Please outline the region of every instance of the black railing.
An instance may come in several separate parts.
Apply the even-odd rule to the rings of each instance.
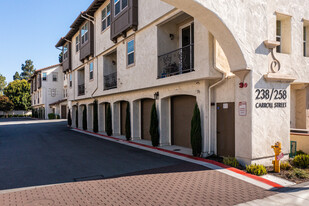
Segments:
[[[85,94],[85,84],[80,84],[82,85],[78,85],[78,96],[86,95]]]
[[[163,78],[175,75],[177,75],[194,71],[194,44],[192,44],[179,49],[178,49],[162,55],[158,56],[158,78]]]
[[[115,72],[108,75],[105,75],[104,78],[104,90],[108,90],[112,89],[117,88],[117,72]]]

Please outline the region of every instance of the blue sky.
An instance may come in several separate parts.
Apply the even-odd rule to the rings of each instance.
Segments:
[[[38,69],[58,63],[58,56],[60,51],[55,48],[55,46],[59,39],[68,32],[70,26],[81,11],[85,11],[92,2],[92,0],[0,0],[0,17],[1,21],[0,38],[0,73],[6,77],[8,82],[12,81],[16,71],[21,72],[21,66],[27,59],[31,59],[34,63],[35,68]]]

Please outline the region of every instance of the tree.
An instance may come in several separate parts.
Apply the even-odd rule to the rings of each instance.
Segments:
[[[76,117],[75,118],[76,128],[80,127],[79,126],[78,123],[79,123],[78,119],[79,121],[78,110],[78,106],[76,109]]]
[[[93,111],[93,116],[94,114],[93,121],[93,130],[96,134],[98,131],[98,101],[96,100],[94,100]]]
[[[16,80],[21,80],[23,78],[21,78],[19,73],[17,72],[16,72],[13,77],[14,82]]]
[[[35,71],[33,63],[34,62],[30,60],[26,60],[24,65],[23,63],[21,67],[22,72],[20,76],[21,76],[22,79],[29,80],[32,75],[33,75]]]
[[[85,104],[83,112],[83,130],[87,130],[87,108]]]
[[[106,104],[107,108],[106,110],[105,125],[105,129],[108,136],[111,136],[113,134],[112,125],[112,120],[111,111],[110,104]]]
[[[63,61],[63,52],[61,52],[58,57],[59,63],[62,63]]]
[[[6,79],[6,77],[1,75],[0,73],[0,95],[3,95],[4,88],[5,88],[7,84]]]
[[[130,106],[129,102],[127,102],[126,115],[125,130],[126,138],[128,141],[131,140],[131,131],[130,116]]]
[[[72,123],[71,112],[69,108],[68,115],[68,126],[71,127],[72,125]]]
[[[0,111],[2,111],[6,113],[12,110],[13,110],[13,108],[14,106],[12,102],[8,97],[4,96],[0,96]]]
[[[151,114],[151,118],[150,129],[149,131],[151,136],[152,144],[155,147],[159,146],[159,138],[160,140],[159,130],[158,125],[159,127],[157,112],[155,102],[152,107]]]
[[[201,126],[200,111],[197,104],[196,103],[194,110],[193,117],[191,121],[191,144],[192,148],[193,156],[197,157],[201,155],[202,147],[202,143]]]
[[[31,103],[30,84],[25,80],[16,80],[12,82],[4,89],[4,94],[13,102],[15,111],[16,110],[24,110],[29,111],[27,110],[31,109]]]

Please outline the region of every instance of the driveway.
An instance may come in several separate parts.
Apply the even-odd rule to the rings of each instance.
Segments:
[[[217,171],[198,165],[169,157],[101,139],[72,131],[66,127],[66,122],[60,121],[48,121],[18,120],[6,122],[0,119],[0,205],[232,205],[265,198],[277,193],[266,190],[239,179]],[[58,185],[11,191],[3,191],[9,189],[33,186],[47,185],[56,184]]]

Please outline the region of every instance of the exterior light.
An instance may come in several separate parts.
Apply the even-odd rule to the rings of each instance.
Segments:
[[[157,100],[159,99],[159,92],[156,92],[154,95],[154,99]]]

